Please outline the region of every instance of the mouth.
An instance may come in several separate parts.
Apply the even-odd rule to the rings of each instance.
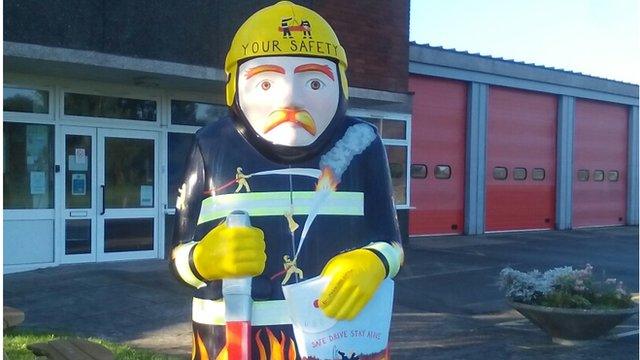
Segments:
[[[268,117],[266,124],[263,128],[263,133],[267,133],[282,124],[288,122],[301,127],[310,134],[315,136],[317,131],[315,123],[312,117],[307,111],[293,108],[286,108],[273,111]]]

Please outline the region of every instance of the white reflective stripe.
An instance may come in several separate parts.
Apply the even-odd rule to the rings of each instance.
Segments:
[[[392,278],[396,276],[399,271],[402,262],[403,256],[403,251],[400,245],[394,246],[388,243],[384,242],[376,242],[368,245],[363,248],[373,249],[381,253],[386,259],[389,267],[389,271],[388,278]]]
[[[313,205],[312,204],[316,191],[296,191],[294,192],[261,192],[237,193],[212,196],[202,201],[201,209],[198,224],[226,217],[231,211],[240,210],[248,212],[250,216],[279,216],[293,210],[293,215],[308,215]],[[328,199],[320,206],[319,215],[343,215],[364,216],[364,194],[360,192],[331,192]]]
[[[254,301],[252,311],[251,324],[255,326],[291,324],[291,321],[285,300],[275,300],[271,301]],[[225,325],[225,308],[223,300],[213,300],[193,298],[192,313],[192,318],[194,322],[207,325]]]
[[[188,243],[182,244],[174,248],[172,256],[178,274],[183,281],[194,287],[199,288],[207,285],[195,276],[191,270],[189,263],[189,255],[191,248],[198,244],[195,242]]]
[[[286,168],[288,169],[283,169],[263,171],[251,174],[249,176],[276,175],[295,175],[311,177],[316,178],[316,179],[320,177],[322,173],[322,171],[318,169],[306,168]]]

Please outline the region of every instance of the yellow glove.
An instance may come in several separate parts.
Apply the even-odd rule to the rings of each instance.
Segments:
[[[213,280],[260,275],[264,270],[266,260],[264,234],[259,228],[251,227],[234,227],[230,228],[223,222],[206,234],[196,246],[193,252],[193,261],[196,269],[201,276],[207,280]]]
[[[351,320],[363,309],[372,297],[385,277],[385,266],[378,256],[371,251],[363,249],[357,249],[337,255],[328,262],[320,275],[331,278],[327,286],[320,296],[318,304],[320,308],[326,316],[340,320]]]

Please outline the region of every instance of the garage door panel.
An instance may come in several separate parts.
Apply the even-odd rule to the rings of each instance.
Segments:
[[[542,189],[537,186],[508,187],[495,185],[486,187],[489,195],[487,199],[487,212],[493,215],[487,219],[487,227],[488,231],[497,231],[514,230],[514,223],[520,225],[519,229],[547,229],[553,226],[555,222],[555,212],[554,205],[543,201],[538,201],[538,199],[555,197],[554,190],[547,186]],[[531,214],[550,214],[546,217],[540,216],[531,216]]]
[[[537,229],[552,229],[555,222],[555,185],[557,101],[556,96],[499,87],[491,87],[489,93],[487,149],[485,231],[494,231]],[[526,178],[518,180],[513,178],[516,167],[526,169]],[[494,178],[494,168],[506,168],[507,176],[503,179]],[[534,169],[544,169],[544,178],[533,180]]]
[[[427,178],[411,178],[411,205],[415,208],[410,210],[409,227],[410,235],[457,234],[462,233],[464,226],[464,182],[467,104],[467,83],[431,77],[424,77],[412,75],[409,82],[410,90],[414,92],[412,120],[412,163],[427,165]],[[439,179],[434,176],[436,165],[445,165],[451,167],[451,177],[447,179]]]
[[[464,220],[462,215],[461,217],[458,209],[434,209],[430,210],[412,210],[415,216],[413,220],[414,221],[412,236],[427,235],[433,235],[457,233],[462,230]]]
[[[623,106],[601,102],[578,99],[575,106],[574,163],[573,180],[573,227],[620,225],[625,224],[626,207],[627,122],[628,118],[627,108]],[[602,170],[605,174],[603,181],[594,181],[594,170]],[[587,170],[590,176],[584,181],[578,175],[578,170]],[[611,171],[618,171],[617,181],[613,181],[606,176]]]

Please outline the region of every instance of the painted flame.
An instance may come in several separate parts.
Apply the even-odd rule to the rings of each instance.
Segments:
[[[289,338],[281,331],[280,334],[280,340],[275,336],[271,330],[267,327],[266,332],[268,339],[268,346],[270,354],[268,357],[267,354],[265,345],[260,337],[262,333],[263,329],[258,330],[255,336],[255,339],[258,350],[258,360],[295,360],[297,357],[295,346],[293,339]]]
[[[193,341],[192,360],[199,359],[209,359],[209,357],[207,349],[199,333],[195,332],[193,336]],[[227,352],[223,350],[225,354]]]
[[[335,177],[333,170],[330,167],[326,166],[322,168],[322,172],[318,180],[316,187],[316,191],[326,190],[335,191],[337,187],[338,183]]]
[[[225,345],[216,358],[216,360],[228,360],[227,346]],[[207,357],[206,359],[208,359]]]

